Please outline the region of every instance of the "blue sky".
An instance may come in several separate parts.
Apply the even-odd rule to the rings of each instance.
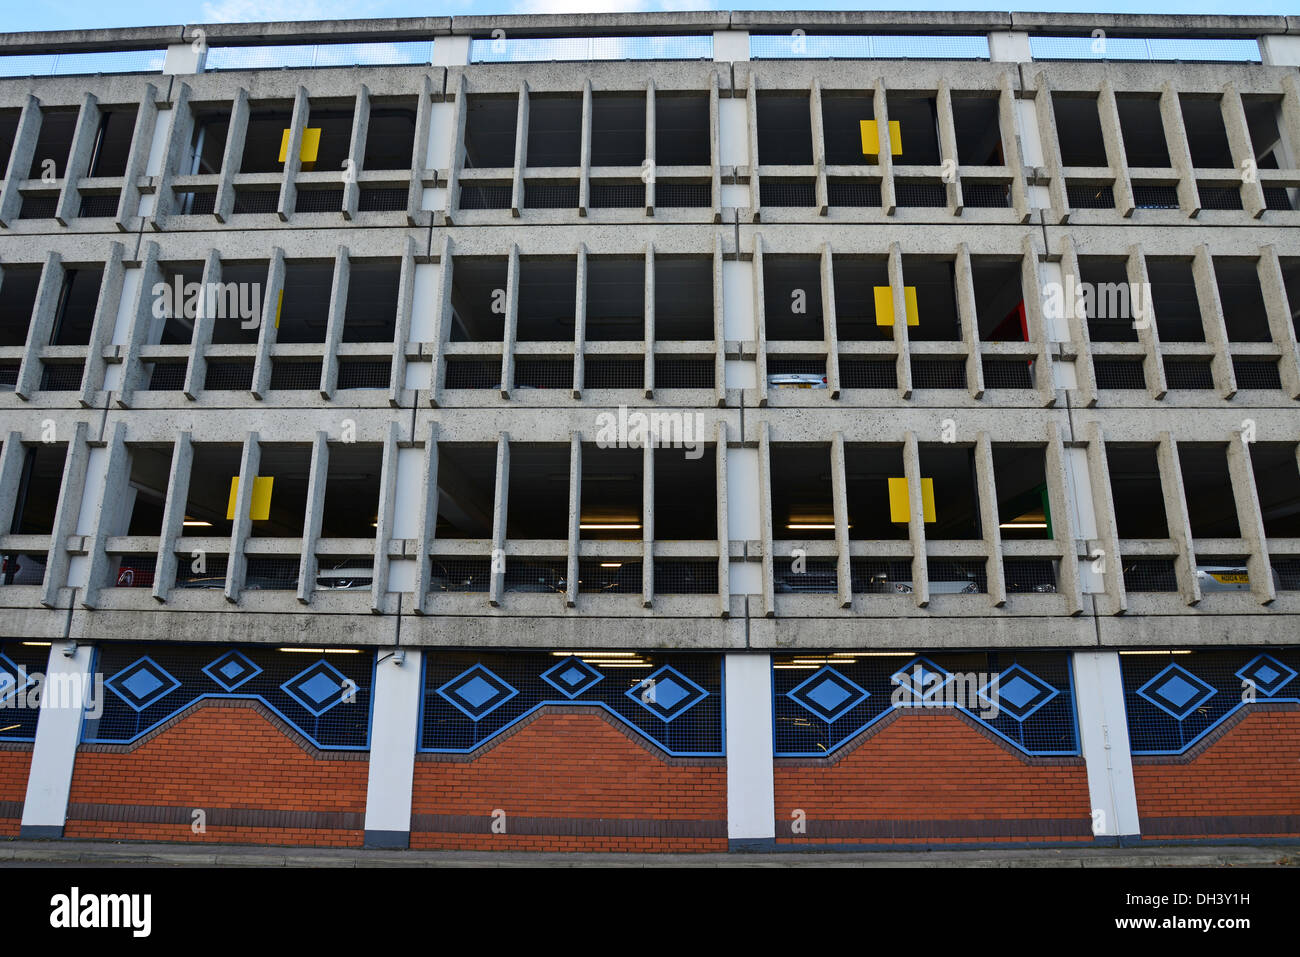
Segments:
[[[989,0],[941,0],[937,2],[897,2],[877,5],[831,0],[810,0],[805,4],[784,0],[547,0],[445,0],[437,5],[423,0],[131,0],[109,4],[101,0],[0,0],[0,31],[75,29],[187,23],[407,16],[486,15],[508,13],[544,13],[716,9],[817,9],[1016,10],[1093,12],[1103,0],[1024,0],[1003,6]],[[1298,0],[1141,0],[1135,4],[1112,2],[1103,6],[1117,12],[1253,14],[1296,15]]]

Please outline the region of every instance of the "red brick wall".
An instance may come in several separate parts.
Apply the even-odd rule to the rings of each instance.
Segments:
[[[1029,759],[953,714],[936,711],[910,711],[886,718],[855,747],[833,761],[777,760],[775,772],[775,802],[778,844],[893,844],[1005,841],[1092,841],[1087,775],[1082,758]],[[802,835],[791,831],[795,808],[805,812],[807,827]]]
[[[114,746],[82,745],[77,754],[64,837],[330,846],[358,846],[362,843],[368,772],[367,753],[352,753],[349,759],[330,759],[302,744],[302,739],[254,701],[217,699],[201,702],[128,750]],[[207,815],[206,833],[193,833],[191,810],[203,808]],[[315,816],[323,813],[335,815],[327,820]]]
[[[31,745],[25,745],[20,749],[0,749],[0,836],[18,836],[21,818],[21,809],[24,802],[31,757]],[[17,806],[16,816],[12,816],[2,808],[10,802],[16,802]]]
[[[1144,838],[1297,836],[1300,832],[1300,710],[1259,710],[1242,711],[1240,719],[1228,722],[1182,759],[1134,756],[1134,775],[1141,829]]]
[[[634,851],[726,851],[726,772],[724,759],[666,759],[602,713],[588,708],[547,708],[487,745],[470,760],[447,760],[442,756],[422,755],[415,764],[411,847],[444,849]],[[505,834],[490,833],[493,810],[505,811]]]

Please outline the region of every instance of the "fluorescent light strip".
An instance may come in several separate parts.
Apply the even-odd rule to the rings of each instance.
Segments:
[[[25,641],[21,643],[25,646],[34,647],[50,647],[52,642],[30,641]]]
[[[565,657],[590,657],[613,658],[632,658],[639,657],[641,653],[627,652],[585,652],[563,651],[550,652],[552,656]]]
[[[361,653],[360,649],[326,649],[295,647],[282,647],[276,650],[281,652],[292,653],[333,654],[352,654]]]
[[[642,528],[641,523],[580,523],[580,530],[638,530]]]
[[[836,526],[832,523],[788,523],[786,527],[790,530],[834,530]]]
[[[1003,523],[999,525],[999,529],[1045,529],[1048,527],[1046,523],[1023,523],[1014,522],[1010,523]]]
[[[1191,650],[1133,650],[1131,651],[1120,651],[1119,654],[1124,655],[1179,655],[1192,654]]]

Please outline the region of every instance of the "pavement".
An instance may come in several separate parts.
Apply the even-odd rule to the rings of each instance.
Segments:
[[[122,842],[0,840],[0,867],[341,867],[345,868],[388,867],[842,867],[911,868],[918,867],[1051,868],[1214,867],[1300,867],[1300,845],[1180,845],[1115,848],[1022,849],[1012,848],[924,851],[913,850],[689,854],[578,853],[433,851],[278,847],[213,844],[194,845]]]

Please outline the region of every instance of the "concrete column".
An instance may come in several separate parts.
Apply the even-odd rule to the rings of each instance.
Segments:
[[[726,335],[724,289],[724,255],[721,233],[716,233],[712,262],[713,330],[715,349],[714,356],[715,400],[718,407],[724,407],[726,403]]]
[[[122,345],[122,366],[118,392],[115,401],[119,408],[128,408],[133,401],[135,393],[143,384],[144,368],[140,360],[141,349],[148,339],[155,320],[152,314],[154,285],[163,279],[159,258],[159,245],[149,240],[144,245],[140,268],[140,278],[134,286],[134,295],[127,303],[118,303],[117,296],[122,292],[127,292],[130,287],[123,287],[110,295],[109,302],[105,302],[104,289],[111,279],[107,271],[101,290],[100,308],[111,306],[111,311],[103,316],[104,344],[112,337],[121,304],[127,309],[125,341]],[[83,382],[83,405],[93,401],[95,393],[93,387],[98,378],[92,379],[91,372],[99,373],[95,366],[95,349],[102,357],[103,345],[97,345],[92,336],[91,349],[88,353],[87,372]],[[100,323],[100,313],[97,308],[96,323]]]
[[[346,161],[343,196],[342,215],[345,220],[351,220],[358,211],[360,190],[357,175],[363,166],[368,132],[370,105],[369,91],[364,83],[359,85],[355,102],[353,121],[349,144],[349,153]]]
[[[85,421],[76,423],[73,435],[69,441],[50,538],[50,545],[40,601],[47,608],[56,608],[59,589],[66,585],[69,562],[67,543],[76,526],[84,491],[89,452],[87,439],[88,425]]]
[[[429,396],[430,407],[438,407],[441,400],[441,392],[445,378],[445,362],[443,351],[449,337],[452,323],[452,308],[451,304],[454,266],[453,242],[449,234],[444,234],[439,255],[438,278],[439,297],[433,313],[434,330],[431,346],[431,366]]]
[[[159,127],[158,90],[152,83],[147,83],[139,105],[133,131],[131,145],[122,179],[122,187],[115,219],[115,227],[122,232],[132,231],[132,221],[141,211],[141,195],[138,184],[141,176],[145,175],[148,159],[152,150],[155,131]],[[167,123],[162,123],[162,130],[167,130]]]
[[[94,654],[93,648],[65,640],[52,642],[46,672],[46,683],[42,690],[40,712],[32,754],[20,831],[21,839],[55,839],[62,838],[84,709],[94,695],[91,665]]]
[[[873,107],[878,136],[878,167],[881,177],[882,207],[886,215],[893,216],[896,209],[896,198],[893,177],[892,142],[889,131],[889,121],[886,90],[883,76],[877,78],[874,84],[874,103]],[[902,314],[896,310],[896,316]]]
[[[162,71],[162,75],[198,74],[204,72],[208,49],[201,37],[196,36],[194,42],[167,45]]]
[[[727,428],[725,420],[719,419],[715,426],[715,486],[717,501],[718,590],[719,616],[728,619],[730,612],[730,553],[728,481]]]
[[[26,401],[40,388],[42,373],[41,351],[50,341],[65,274],[60,253],[50,251],[46,256],[28,329],[27,337],[14,391],[19,398]]]
[[[461,191],[460,178],[463,167],[465,147],[465,135],[467,119],[467,83],[463,72],[456,83],[454,129],[450,158],[446,196],[445,216],[448,223],[453,222],[460,204],[459,200]],[[413,179],[412,190],[417,186]]]
[[[208,314],[206,290],[215,288],[221,281],[222,265],[218,251],[214,248],[209,250],[201,278],[201,286],[205,293],[200,299],[194,321],[190,354],[183,391],[187,399],[194,400],[203,392],[206,375],[206,350],[211,341],[215,317]]]
[[[1098,528],[1098,537],[1104,550],[1103,561],[1103,575],[1110,614],[1121,614],[1127,610],[1127,599],[1114,503],[1104,439],[1100,423],[1088,422],[1087,459],[1093,508]]]
[[[388,653],[381,653],[375,666],[364,838],[364,846],[379,848],[407,848],[409,844],[414,763],[418,737],[421,693],[422,651],[398,648]]]
[[[1255,156],[1243,103],[1234,83],[1230,82],[1223,89],[1220,100],[1220,109],[1234,165],[1239,173],[1255,166]],[[1241,197],[1243,209],[1255,218],[1261,217],[1267,207],[1259,177],[1243,177],[1241,188]]]
[[[768,654],[729,654],[724,657],[727,773],[728,839],[729,850],[749,850],[772,849],[775,845],[774,754],[771,658]]]
[[[393,345],[393,354],[390,366],[388,405],[395,408],[409,404],[404,397],[406,386],[407,354],[412,350],[410,345],[417,268],[416,261],[416,245],[414,237],[407,234],[399,270],[399,281]]]
[[[234,178],[238,173],[241,166],[250,110],[248,89],[241,87],[237,92],[232,105],[219,183],[214,200],[214,218],[221,223],[227,222],[233,213],[235,197]]]
[[[1197,562],[1176,440],[1170,432],[1164,431],[1159,434],[1157,449],[1157,463],[1170,539],[1176,548],[1175,573],[1179,591],[1187,606],[1197,605],[1202,596],[1196,572]]]
[[[835,431],[832,438],[831,455],[831,477],[837,560],[838,603],[841,608],[850,608],[852,604],[852,593],[848,506],[847,501],[847,475],[844,437],[842,431]]]
[[[755,330],[755,347],[756,379],[759,407],[765,407],[768,399],[766,313],[765,292],[763,270],[763,241],[761,233],[756,233],[753,240],[752,271]]]
[[[300,151],[305,129],[309,118],[310,106],[306,88],[300,85],[296,93],[290,121],[290,133],[283,170],[283,178],[277,210],[279,221],[288,221],[295,211],[297,189],[296,179],[301,167]]]
[[[977,435],[974,460],[980,516],[987,559],[986,564],[986,577],[988,593],[994,607],[1002,607],[1006,603],[1007,595],[1001,548],[1000,527],[994,465],[991,452],[991,443],[987,432],[981,430]]]
[[[1167,146],[1172,166],[1179,176],[1177,191],[1181,210],[1190,218],[1198,215],[1200,211],[1199,191],[1195,180],[1193,163],[1179,96],[1170,82],[1162,84],[1159,104]]]
[[[1270,244],[1260,247],[1260,256],[1257,262],[1257,272],[1262,292],[1272,339],[1281,348],[1279,370],[1282,386],[1292,399],[1300,398],[1300,345],[1297,340],[1292,317],[1294,308],[1289,299],[1276,247]]]
[[[1164,398],[1167,388],[1157,324],[1155,320],[1153,303],[1143,298],[1144,315],[1140,318],[1134,316],[1133,326],[1144,349],[1148,371],[1147,380],[1148,391],[1153,399],[1160,400]],[[1126,272],[1132,300],[1133,295],[1145,295],[1137,290],[1147,290],[1151,288],[1143,249],[1139,244],[1129,246],[1126,264]]]
[[[1031,207],[1025,173],[1025,151],[1021,141],[1016,92],[1012,89],[1010,75],[1004,72],[999,78],[999,119],[1004,156],[1007,167],[1012,176],[1011,183],[1011,204],[1021,224],[1028,222],[1031,215]]]
[[[491,562],[489,602],[494,608],[500,605],[504,587],[504,551],[508,502],[509,474],[509,435],[503,432],[499,436],[497,445],[493,505],[492,553]]]
[[[652,441],[646,441],[643,447],[643,493],[642,516],[642,550],[643,554],[642,571],[642,607],[649,608],[653,606],[654,596],[654,501],[655,492],[654,445]]]
[[[1139,821],[1119,657],[1115,651],[1073,652],[1073,675],[1081,748],[1086,764],[1095,840],[1116,844],[1135,842],[1140,834]]]
[[[985,391],[978,323],[978,317],[969,249],[966,243],[959,243],[955,264],[955,286],[957,311],[963,339],[967,352],[966,366],[969,394],[975,399],[980,399]]]
[[[573,398],[580,399],[585,385],[585,354],[587,299],[587,244],[579,242],[576,261],[573,374],[571,394]]]
[[[437,37],[433,44],[432,65],[453,66],[470,64],[471,44],[472,38],[467,35],[463,36],[450,35]]]
[[[1212,375],[1221,396],[1227,400],[1235,396],[1237,388],[1225,318],[1211,255],[1207,245],[1203,243],[1195,248],[1192,268],[1194,283],[1201,314],[1206,342],[1214,345],[1215,349],[1211,362]]]
[[[350,278],[350,257],[348,247],[339,245],[336,251],[328,309],[321,377],[319,388],[321,399],[330,400],[336,388],[338,375],[338,348],[342,338]]]
[[[246,576],[246,560],[244,554],[244,547],[251,533],[251,506],[255,480],[260,463],[260,435],[256,432],[249,432],[242,452],[236,502],[227,562],[227,570],[224,592],[225,599],[233,604],[238,602]]]
[[[313,439],[309,471],[309,479],[305,507],[303,538],[296,598],[303,605],[309,604],[314,592],[318,560],[316,552],[321,532],[328,473],[329,452],[327,432],[317,431]]]
[[[284,287],[286,268],[284,250],[276,246],[272,251],[263,293],[261,321],[250,391],[254,399],[262,400],[270,385],[272,361],[271,350],[276,340],[278,316],[281,303],[280,297]]]
[[[1076,615],[1082,611],[1082,593],[1074,517],[1074,504],[1067,495],[1077,499],[1077,491],[1072,483],[1059,430],[1056,423],[1048,421],[1048,441],[1045,451],[1045,473],[1052,518],[1052,533],[1059,546],[1058,592],[1065,596],[1069,615]]]
[[[0,448],[0,530],[7,533],[12,527],[17,504],[20,479],[26,459],[27,450],[22,441],[22,433],[18,431],[3,432],[3,444]]]
[[[1034,103],[1044,163],[1050,176],[1049,193],[1052,214],[1057,224],[1069,222],[1070,208],[1052,100],[1052,90],[1045,73],[1039,71],[1034,80],[1035,90]]]
[[[909,538],[912,550],[912,581],[914,600],[919,608],[927,607],[929,603],[928,574],[928,561],[924,521],[921,468],[918,443],[914,432],[906,431],[903,452],[904,468],[909,494]]]
[[[156,182],[152,212],[148,220],[151,230],[161,231],[168,217],[174,213],[175,199],[172,183],[176,175],[189,172],[189,165],[183,171],[180,166],[191,157],[191,146],[194,123],[194,117],[189,102],[192,91],[188,83],[176,82],[170,106],[170,124],[164,128],[155,125],[154,137],[165,136],[164,154],[157,170],[146,167],[146,175],[156,176]]]
[[[87,348],[80,393],[78,399],[82,406],[88,408],[94,406],[97,392],[104,383],[105,363],[104,350],[111,340],[119,309],[119,302],[123,289],[125,269],[123,264],[124,246],[119,242],[110,242],[104,268]],[[156,261],[156,246],[150,242],[146,247],[146,257],[151,247]]]
[[[22,203],[22,197],[18,188],[21,181],[26,178],[30,169],[39,134],[42,117],[39,102],[35,96],[27,94],[24,99],[6,168],[5,178],[0,184],[0,228],[6,228],[17,219]]]
[[[718,62],[745,62],[750,60],[749,47],[750,35],[748,31],[741,31],[727,30],[727,31],[713,31],[714,60]]]
[[[710,73],[709,105],[711,190],[714,224],[721,223],[722,219],[721,157],[720,102],[717,73]]]
[[[433,164],[429,155],[430,133],[433,106],[431,81],[427,74],[421,78],[421,88],[417,106],[416,122],[413,140],[406,213],[407,226],[430,226],[433,214],[426,215],[422,208],[426,173],[436,176],[436,170],[427,169]],[[454,208],[450,204],[452,191],[449,184],[447,191],[448,210]]]
[[[988,33],[988,38],[991,62],[1029,62],[1033,59],[1029,42],[1029,33],[1022,31],[996,31]]]
[[[655,293],[655,248],[653,242],[648,242],[646,248],[645,261],[643,318],[644,332],[644,357],[643,390],[644,397],[648,399],[653,397],[655,386],[655,346],[656,342],[655,313],[656,298]]]
[[[746,96],[748,148],[749,158],[749,180],[750,204],[753,222],[761,219],[761,197],[759,168],[760,160],[757,129],[757,101],[758,79],[752,72],[749,77],[749,85]]]
[[[176,578],[178,561],[176,553],[176,542],[184,533],[183,523],[184,519],[193,458],[192,432],[182,431],[177,433],[173,449],[166,494],[156,562],[152,598],[164,604]]]
[[[1108,78],[1101,81],[1097,104],[1101,129],[1109,167],[1114,177],[1114,196],[1115,208],[1126,218],[1131,217],[1135,208],[1135,202],[1123,139],[1121,123],[1113,86]]]
[[[763,611],[765,618],[775,617],[773,557],[773,527],[769,424],[761,420],[758,425],[759,507]]]
[[[566,594],[566,607],[575,607],[578,591],[580,535],[582,459],[581,435],[577,432],[570,432],[569,492]]]
[[[1061,238],[1060,271],[1066,294],[1064,300],[1065,317],[1075,356],[1075,372],[1077,388],[1084,406],[1089,409],[1097,404],[1098,396],[1087,317],[1078,313],[1072,291],[1081,280],[1080,266],[1072,238],[1067,234]],[[1026,241],[1027,252],[1026,260],[1032,255],[1033,263],[1026,263],[1025,272],[1037,285],[1039,276],[1037,250],[1029,251],[1030,243]],[[1025,288],[1025,303],[1027,311],[1041,312],[1041,297],[1030,295],[1030,288]],[[1032,288],[1042,289],[1041,284]]]
[[[949,161],[953,162],[953,174],[952,181],[944,184],[950,214],[960,216],[963,210],[964,203],[959,172],[959,159],[951,92],[946,79],[940,79],[936,99],[939,145],[941,163]]]
[[[820,278],[823,313],[824,345],[826,352],[826,367],[827,383],[831,399],[838,399],[840,395],[840,379],[838,359],[838,333],[837,329],[833,271],[833,254],[829,243],[823,243],[820,258]]]
[[[1252,593],[1261,604],[1270,604],[1276,595],[1262,514],[1249,447],[1240,431],[1233,430],[1227,449],[1227,461],[1233,498],[1236,505],[1240,534],[1249,547],[1248,568]]]
[[[656,107],[656,89],[653,79],[649,79],[646,86],[646,118],[645,159],[647,164],[642,169],[650,171],[650,175],[644,177],[645,183],[645,214],[653,217],[656,203],[656,185],[657,175],[656,160],[657,156],[656,145],[657,136],[656,129],[657,120]]]
[[[822,108],[821,86],[818,79],[813,78],[810,91],[810,123],[811,127],[813,164],[816,172],[815,187],[815,203],[819,216],[827,216],[829,209],[829,203],[826,170],[824,122]]]
[[[74,533],[87,538],[85,559],[78,559],[86,564],[85,583],[80,601],[81,607],[92,609],[97,606],[99,591],[107,584],[109,560],[105,548],[108,536],[124,534],[129,515],[124,506],[130,499],[126,498],[130,469],[130,456],[125,446],[126,424],[119,420],[113,425],[106,447],[91,449],[87,466],[87,476],[78,517],[73,527]],[[102,469],[96,481],[92,474],[101,461]]]
[[[439,504],[439,492],[438,477],[439,469],[438,422],[431,422],[425,441],[425,457],[424,470],[425,492],[421,499],[421,509],[417,546],[418,550],[413,608],[416,614],[424,614],[432,581],[431,550],[436,537],[436,521]]]
[[[513,387],[515,358],[514,353],[517,330],[520,268],[518,245],[512,243],[508,261],[506,295],[506,314],[504,319],[502,353],[502,369],[500,391],[502,398],[510,399],[510,391]]]
[[[521,81],[518,96],[518,105],[511,207],[512,216],[518,217],[524,204],[524,195],[523,172],[527,159],[527,148],[529,109],[529,88],[526,81]]]
[[[390,420],[385,438],[381,463],[381,478],[372,576],[371,611],[377,613],[383,612],[388,588],[390,542],[393,536],[395,502],[397,497],[398,424]]]
[[[893,301],[893,336],[896,349],[896,369],[897,387],[900,398],[911,399],[912,385],[910,358],[909,335],[906,314],[905,289],[905,279],[901,259],[901,248],[895,241],[890,247],[887,266]],[[882,145],[881,150],[883,155],[886,148]]]
[[[89,174],[89,168],[101,118],[97,99],[92,93],[85,93],[73,135],[62,185],[56,207],[55,219],[63,227],[79,215],[80,204],[79,181]]]
[[[592,88],[589,78],[583,84],[580,127],[580,166],[581,170],[579,182],[578,215],[586,217],[590,201],[591,155],[592,117]]]

